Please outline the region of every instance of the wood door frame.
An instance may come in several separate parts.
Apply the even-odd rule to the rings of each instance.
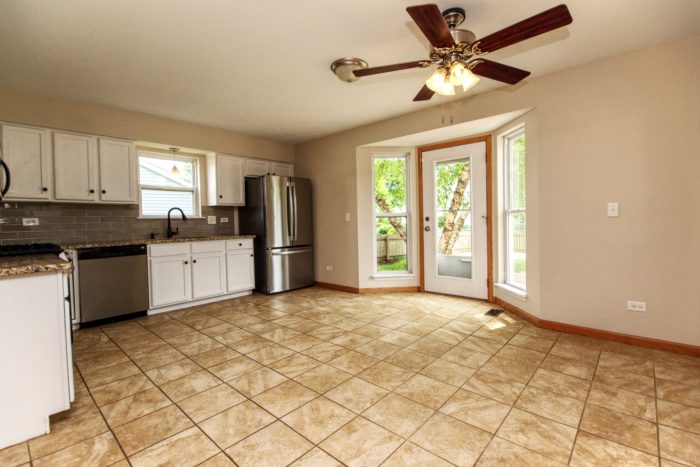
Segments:
[[[492,142],[492,135],[487,134],[478,136],[420,146],[417,147],[417,177],[418,181],[419,243],[420,283],[419,290],[425,293],[425,272],[424,261],[425,255],[424,246],[423,221],[424,217],[423,200],[423,152],[481,142],[485,143],[486,163],[486,201],[487,223],[487,277],[488,301],[492,303],[494,299],[493,288],[493,254],[492,250],[493,244],[492,193],[492,171],[491,164]]]

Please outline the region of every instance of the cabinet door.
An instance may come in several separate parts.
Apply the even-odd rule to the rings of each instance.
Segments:
[[[100,187],[99,200],[106,202],[121,202],[128,203],[136,201],[136,159],[135,146],[132,142],[99,138],[99,173]]]
[[[269,170],[272,175],[285,176],[293,176],[293,168],[291,164],[281,164],[269,163]]]
[[[245,164],[245,176],[260,176],[268,174],[269,169],[266,161],[255,160],[251,159],[246,159]]]
[[[96,200],[97,185],[96,180],[96,137],[54,132],[54,177],[55,199],[71,201],[92,201]]]
[[[216,155],[216,171],[218,198],[218,204],[233,205],[242,205],[244,201],[243,159],[238,157],[221,155]]]
[[[192,255],[192,298],[199,299],[222,294],[226,292],[225,257],[224,252],[220,253],[204,253]]]
[[[175,256],[152,258],[149,263],[150,283],[150,297],[152,307],[156,307],[171,304],[183,302],[190,300],[192,296],[191,289],[191,267],[188,254]]]
[[[227,253],[227,289],[228,293],[254,289],[255,286],[254,275],[254,259],[252,250],[241,250]]]
[[[2,125],[2,152],[0,156],[8,165],[11,175],[11,185],[6,197],[21,199],[50,199],[50,146],[49,131],[43,129]]]

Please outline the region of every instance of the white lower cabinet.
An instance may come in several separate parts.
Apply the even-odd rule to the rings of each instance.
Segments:
[[[175,305],[196,301],[252,290],[254,286],[254,263],[252,241],[248,238],[232,241],[209,241],[176,243],[149,245],[150,306],[154,309],[165,307],[172,310]]]

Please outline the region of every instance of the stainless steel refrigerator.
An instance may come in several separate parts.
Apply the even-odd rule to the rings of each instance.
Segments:
[[[313,285],[314,281],[312,212],[311,199],[311,184],[309,179],[293,177],[267,175],[259,177],[245,177],[245,206],[239,209],[239,219],[240,233],[244,235],[254,235],[256,290],[268,294],[291,290]]]

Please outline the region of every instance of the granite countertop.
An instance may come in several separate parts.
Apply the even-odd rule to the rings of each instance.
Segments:
[[[255,235],[212,235],[210,236],[186,237],[161,238],[137,240],[117,240],[95,241],[80,243],[69,243],[59,245],[66,250],[72,250],[92,248],[118,246],[152,244],[176,243],[183,242],[193,242],[208,241],[225,240],[254,239]]]
[[[51,254],[41,254],[38,255],[11,256],[0,258],[0,279],[9,278],[30,274],[67,271],[71,269],[71,263],[56,256]]]

